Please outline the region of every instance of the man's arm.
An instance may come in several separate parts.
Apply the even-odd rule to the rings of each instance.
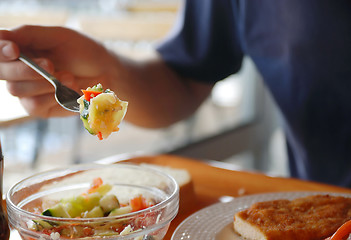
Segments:
[[[158,55],[157,57],[141,62],[134,62],[124,59],[116,58],[118,67],[114,68],[122,81],[116,81],[116,89],[118,96],[129,101],[129,110],[125,118],[136,125],[148,127],[162,127],[167,126],[191,115],[210,93],[213,86],[209,84],[205,84],[181,77],[166,65]]]
[[[54,89],[49,83],[17,59],[20,51],[32,57],[49,72],[57,76],[62,83],[78,91],[87,87],[100,83],[106,88],[113,90],[121,99],[129,102],[129,107],[126,119],[135,124],[146,127],[163,127],[185,118],[195,111],[195,110],[208,95],[212,89],[212,85],[206,85],[187,79],[182,78],[173,71],[158,57],[139,62],[124,58],[112,53],[99,43],[81,34],[71,30],[59,27],[24,26],[10,31],[0,31],[0,79],[7,80],[7,85],[10,93],[20,98],[22,104],[31,115],[43,117],[62,116],[71,114],[57,105],[54,99]]]

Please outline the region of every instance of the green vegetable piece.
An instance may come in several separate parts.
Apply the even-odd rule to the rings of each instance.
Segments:
[[[82,216],[85,218],[91,218],[104,217],[104,213],[101,207],[99,206],[94,207],[92,210],[91,210],[87,212]]]
[[[84,119],[81,115],[81,119],[83,123],[84,127],[90,134],[95,135],[96,133],[91,129],[87,119]]]
[[[103,184],[97,188],[96,191],[97,192],[101,194],[102,195],[106,195],[112,188],[113,187],[109,184]]]
[[[103,92],[103,89],[102,84],[98,83],[100,84],[94,85],[91,89],[91,90],[96,91]]]
[[[51,224],[50,222],[43,220],[32,220],[33,223],[32,228],[33,230],[40,231],[44,229],[50,229],[54,227],[54,224]]]
[[[68,214],[73,218],[81,216],[82,210],[83,210],[82,207],[77,204],[76,204],[69,202],[65,204],[64,205],[64,206]]]
[[[63,199],[62,198],[61,203],[66,206],[66,208],[67,212],[72,213],[72,217],[80,216],[83,212],[89,211],[94,208],[94,207],[99,205],[99,200],[100,200],[102,196],[100,193],[96,192],[86,195],[87,196],[80,195],[70,198]]]
[[[103,196],[100,200],[99,203],[102,209],[105,213],[107,213],[116,208],[119,208],[120,206],[119,202],[116,196],[112,194],[111,194]]]
[[[78,195],[70,198],[65,198],[60,201],[61,203],[65,204],[69,203],[73,206],[72,207],[76,209],[76,211],[81,212],[85,211],[84,207],[85,199],[82,195]]]
[[[94,207],[99,206],[99,202],[102,197],[102,195],[100,193],[96,192],[89,194],[85,197],[85,199],[83,207],[85,211],[89,211],[94,208]]]
[[[125,214],[132,212],[132,208],[129,206],[124,206],[126,207],[122,207],[114,209],[110,212],[108,216],[117,216]]]
[[[86,119],[87,120],[89,115],[89,111],[88,111],[90,103],[85,99],[83,99],[84,108],[81,113],[80,115],[82,119]]]
[[[62,203],[58,203],[60,204],[57,204],[51,208],[48,209],[43,212],[42,215],[56,217],[66,218],[70,218],[72,216],[70,216]]]

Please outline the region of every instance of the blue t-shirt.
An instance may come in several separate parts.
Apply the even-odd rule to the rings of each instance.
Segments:
[[[345,0],[187,0],[179,21],[170,37],[159,46],[158,50],[167,64],[181,75],[207,83],[214,83],[240,70],[243,55],[251,56],[281,110],[285,120],[285,130],[287,139],[290,171],[293,177],[351,187],[351,1]]]

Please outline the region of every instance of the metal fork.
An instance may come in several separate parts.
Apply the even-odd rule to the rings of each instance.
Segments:
[[[67,110],[74,112],[79,112],[79,105],[77,101],[77,100],[80,96],[78,93],[60,83],[55,77],[39,66],[31,59],[24,55],[25,54],[20,54],[19,60],[20,60],[30,67],[42,76],[52,84],[55,88],[55,98],[56,100],[59,104],[60,105]]]

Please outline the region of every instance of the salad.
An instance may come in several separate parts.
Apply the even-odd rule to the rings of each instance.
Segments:
[[[92,87],[88,87],[86,90],[82,90],[83,94],[77,101],[80,106],[80,118],[88,132],[93,135],[97,135],[100,140],[107,138],[111,133],[119,130],[118,126],[123,119],[127,110],[128,102],[122,101],[118,98],[114,92],[108,89],[104,90],[102,84],[98,84]]]
[[[40,214],[44,216],[60,218],[78,219],[87,218],[102,218],[101,222],[93,222],[85,221],[84,225],[78,222],[70,221],[64,221],[40,220],[34,219],[27,223],[29,229],[49,236],[55,239],[55,235],[59,239],[85,238],[86,237],[92,239],[109,236],[124,235],[137,231],[143,227],[157,222],[157,212],[148,212],[141,215],[138,219],[125,217],[126,218],[116,218],[116,216],[124,215],[146,209],[155,205],[156,201],[152,199],[139,195],[131,198],[128,203],[121,203],[115,194],[111,193],[112,186],[103,182],[102,178],[95,178],[90,188],[85,192],[76,196],[61,199],[51,207],[43,210]],[[150,236],[146,239],[150,240],[155,239]]]

